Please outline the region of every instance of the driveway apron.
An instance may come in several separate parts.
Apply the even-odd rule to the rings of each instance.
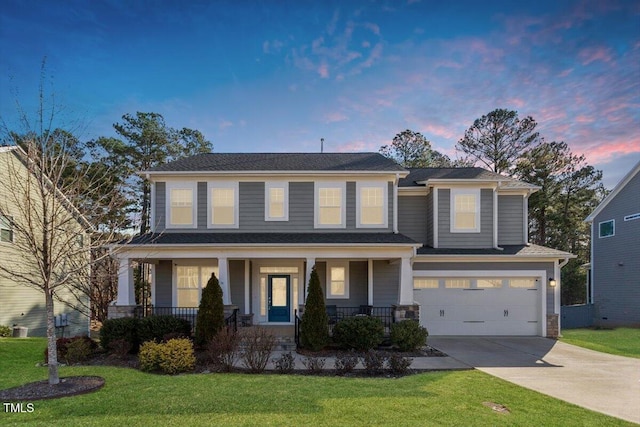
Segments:
[[[629,358],[597,352],[550,339],[538,337],[429,337],[428,344],[453,358],[471,367],[513,383],[588,409],[640,424],[640,359]]]

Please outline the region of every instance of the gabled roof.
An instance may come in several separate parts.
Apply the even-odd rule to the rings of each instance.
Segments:
[[[595,218],[617,195],[640,171],[640,161],[639,161],[616,186],[603,200],[585,220],[585,222],[592,222]]]
[[[201,154],[184,158],[155,167],[146,172],[154,173],[175,172],[272,172],[276,171],[281,172],[401,172],[406,174],[406,170],[392,160],[372,151],[363,153],[211,153]]]
[[[478,167],[458,167],[456,168],[409,168],[409,175],[399,180],[399,187],[422,187],[429,183],[435,183],[439,181],[471,181],[500,182],[503,188],[537,190],[539,187]]]
[[[416,242],[404,235],[395,233],[368,233],[364,232],[338,233],[252,233],[245,232],[229,233],[203,232],[199,233],[181,232],[170,233],[150,233],[134,237],[127,245],[163,245],[202,244],[213,245],[217,244],[230,245],[296,245],[300,244],[327,245],[339,244],[344,245],[404,245],[419,246]]]

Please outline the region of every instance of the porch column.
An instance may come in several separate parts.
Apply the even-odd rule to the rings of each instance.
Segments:
[[[118,281],[118,288],[116,304],[118,306],[135,306],[135,291],[133,273],[133,269],[131,265],[131,260],[128,258],[122,258],[119,260]]]
[[[368,273],[367,277],[368,301],[368,305],[372,306],[374,305],[373,290],[373,261],[372,259],[368,259]]]
[[[223,294],[223,305],[231,305],[230,289],[228,277],[228,261],[226,257],[219,257],[218,260],[219,278],[218,276],[219,281]]]
[[[411,262],[411,257],[401,257],[400,272],[400,276],[398,298],[398,305],[411,305],[414,303],[413,292],[413,278]]]
[[[305,287],[304,285],[303,294],[303,305],[306,300],[307,292],[312,270],[314,265],[315,265],[315,257],[307,257],[306,260]]]

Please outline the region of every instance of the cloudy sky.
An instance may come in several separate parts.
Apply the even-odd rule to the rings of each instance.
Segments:
[[[0,12],[0,116],[12,126],[16,117],[16,99],[28,113],[35,109],[42,58],[47,57],[47,86],[52,89],[67,121],[82,123],[80,137],[115,136],[112,125],[126,113],[141,111],[162,113],[170,126],[200,129],[219,151],[319,151],[320,138],[325,138],[325,151],[376,151],[404,128],[422,132],[438,150],[455,157],[454,146],[474,120],[496,108],[516,109],[521,117],[533,116],[544,139],[567,142],[575,153],[586,155],[588,162],[603,170],[606,186],[610,188],[640,159],[640,2],[636,1],[381,1],[234,1],[198,2],[87,0],[23,1],[3,0]]]

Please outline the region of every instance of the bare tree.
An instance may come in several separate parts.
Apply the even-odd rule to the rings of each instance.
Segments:
[[[11,130],[4,119],[0,118],[2,142],[14,146],[5,149],[2,158],[7,177],[0,181],[0,217],[9,224],[13,234],[11,249],[14,255],[0,263],[0,275],[16,283],[42,292],[45,301],[47,325],[49,384],[59,384],[54,313],[54,303],[72,296],[79,301],[89,288],[92,266],[109,257],[109,252],[100,249],[119,238],[117,223],[102,228],[101,214],[112,211],[122,198],[113,195],[115,189],[104,176],[95,174],[72,153],[79,147],[71,146],[67,137],[59,137],[73,132],[61,132],[53,125],[56,121],[57,107],[46,101],[42,78],[39,92],[40,100],[34,123],[30,124],[28,116],[19,108],[21,122],[26,127],[17,146],[16,133]],[[76,305],[75,309],[84,310],[82,306]],[[71,170],[74,179],[68,179]],[[95,228],[86,218],[91,218]]]

